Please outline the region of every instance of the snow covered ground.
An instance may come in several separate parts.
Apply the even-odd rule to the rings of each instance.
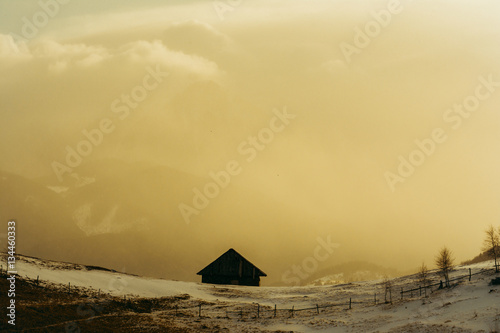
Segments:
[[[231,332],[290,331],[301,332],[500,332],[500,287],[488,285],[495,275],[492,269],[473,276],[470,282],[467,278],[455,283],[448,289],[428,291],[428,298],[416,292],[412,295],[406,293],[401,301],[401,288],[407,290],[417,286],[414,275],[393,279],[392,304],[383,302],[384,288],[381,280],[361,282],[332,286],[272,287],[216,286],[196,283],[147,278],[73,264],[55,262],[28,257],[18,256],[17,267],[19,276],[60,284],[92,289],[95,294],[98,290],[116,296],[130,298],[157,298],[166,296],[189,295],[177,311],[183,316],[175,317],[175,324],[190,331],[202,331],[216,326],[219,331]],[[479,264],[457,267],[451,277],[467,275],[470,267],[473,273],[492,268],[492,261]],[[172,320],[173,312],[168,310],[152,312],[150,319],[155,321]],[[434,273],[431,277],[434,282],[440,279]],[[202,317],[198,316],[200,302]],[[353,302],[349,310],[349,298]],[[274,318],[274,306],[278,311]],[[375,296],[379,300],[375,306]]]

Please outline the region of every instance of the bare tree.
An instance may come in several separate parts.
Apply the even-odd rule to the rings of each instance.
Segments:
[[[448,287],[450,286],[449,282],[449,273],[453,268],[454,258],[452,258],[452,254],[450,250],[446,247],[443,247],[440,251],[438,255],[435,259],[435,263],[438,268],[440,271],[446,282],[446,286]]]
[[[494,259],[495,263],[495,269],[498,274],[499,270],[499,267],[497,263],[497,259],[500,255],[500,227],[497,231],[491,224],[485,231],[486,236],[483,242],[483,246],[482,250],[486,252],[490,258]]]
[[[417,275],[420,285],[426,287],[429,283],[429,271],[425,263],[421,263],[423,264],[419,267],[419,270]]]

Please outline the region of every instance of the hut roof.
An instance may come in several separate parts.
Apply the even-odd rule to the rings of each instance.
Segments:
[[[239,273],[243,276],[251,276],[255,274],[255,276],[267,276],[263,271],[258,268],[236,251],[231,248],[207,266],[197,273],[197,275],[218,275],[231,276],[238,275]],[[240,262],[242,262],[242,266],[240,269]],[[255,268],[255,273],[254,273],[253,269]]]

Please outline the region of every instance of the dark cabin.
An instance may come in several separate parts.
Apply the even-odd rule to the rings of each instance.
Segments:
[[[202,276],[202,283],[219,284],[226,284],[252,286],[260,286],[260,276],[267,276],[266,274],[254,265],[233,249],[231,248],[214,261],[196,274]]]

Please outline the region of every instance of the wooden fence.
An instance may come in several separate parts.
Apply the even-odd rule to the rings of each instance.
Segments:
[[[162,312],[169,313],[174,316],[207,317],[214,316],[232,319],[241,318],[253,318],[251,319],[286,317],[292,318],[300,313],[304,313],[307,315],[316,315],[331,309],[340,309],[349,310],[356,306],[374,306],[388,303],[392,303],[392,298],[388,301],[379,302],[376,291],[373,298],[367,299],[359,299],[355,300],[351,297],[347,298],[343,301],[320,304],[303,308],[296,308],[293,305],[285,308],[278,308],[275,303],[274,307],[268,305],[264,306],[256,303],[241,305],[238,310],[236,305],[217,305],[206,302],[202,302],[196,305],[181,307],[177,305],[169,309],[162,310]],[[400,293],[402,302],[405,296],[409,294],[408,298],[419,297],[427,297],[428,293],[434,292],[444,285],[441,280],[440,282],[430,283],[424,286],[420,286],[406,289],[402,285]],[[471,281],[472,277],[496,269],[483,269],[473,274],[470,268],[469,274],[451,278],[450,282],[455,281],[459,281],[467,279]],[[97,300],[103,296],[112,296],[104,293],[99,290],[96,294]],[[68,283],[67,288],[68,295],[72,292],[72,288],[71,283]],[[30,283],[38,286],[40,282],[38,275],[37,279]],[[122,301],[127,301],[126,295]]]
[[[424,285],[426,286],[420,286],[417,288],[410,289],[404,290],[403,286],[402,288],[401,286],[401,299],[404,299],[404,294],[406,294],[410,293],[410,297],[413,297],[413,293],[418,294],[418,296],[422,296],[422,291],[424,294],[424,296],[427,296],[427,289],[430,289],[431,293],[433,287],[443,288],[444,287],[442,279],[440,282]],[[471,268],[469,268],[469,274],[456,277],[449,279],[449,282],[458,281],[468,279],[470,282],[473,276],[484,273],[488,271],[494,270],[496,269],[484,269],[479,271],[473,274]]]

